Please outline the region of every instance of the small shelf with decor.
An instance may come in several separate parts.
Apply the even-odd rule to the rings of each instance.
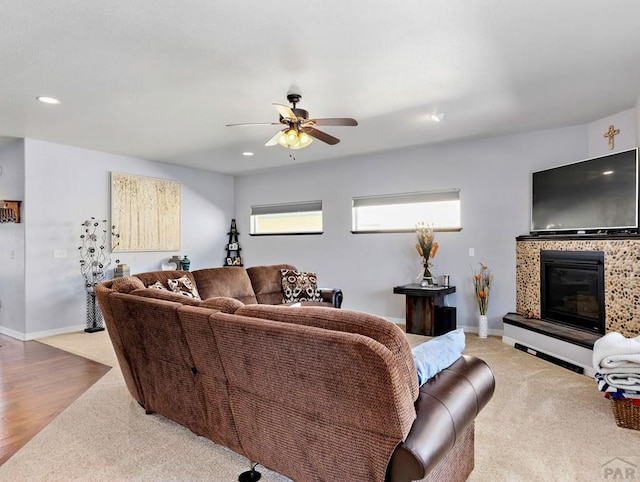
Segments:
[[[237,231],[236,220],[232,219],[230,227],[230,231],[227,233],[229,237],[226,247],[227,254],[224,263],[225,266],[243,266],[242,261],[240,254],[241,248],[240,249],[238,238],[239,232]]]
[[[0,223],[20,223],[20,209],[21,201],[11,200],[0,200]]]

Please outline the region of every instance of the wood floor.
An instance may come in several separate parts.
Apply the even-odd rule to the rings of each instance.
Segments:
[[[7,336],[0,334],[0,466],[6,461],[61,412],[105,374],[110,367],[69,353],[35,341],[23,342]]]

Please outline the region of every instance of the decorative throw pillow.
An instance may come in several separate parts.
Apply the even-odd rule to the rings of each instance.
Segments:
[[[323,301],[317,286],[317,275],[313,272],[305,272],[288,269],[281,269],[282,281],[282,289],[284,297],[281,303],[288,303],[306,301]]]
[[[144,288],[145,286],[141,280],[136,277],[132,276],[123,277],[115,278],[111,281],[111,288],[119,292],[124,293],[128,293],[136,289]]]
[[[201,299],[196,287],[193,284],[189,278],[186,275],[176,279],[168,279],[167,283],[170,290],[188,297],[197,299]]]
[[[156,289],[161,290],[167,290],[167,288],[159,281],[157,281],[153,284],[148,286],[148,288]]]

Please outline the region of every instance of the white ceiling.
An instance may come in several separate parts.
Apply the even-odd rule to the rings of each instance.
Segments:
[[[26,137],[233,174],[355,154],[476,136],[488,136],[590,122],[635,106],[640,94],[640,2],[636,0],[538,0],[534,2],[498,0],[452,0],[439,2],[423,0],[318,0],[314,1],[112,0],[99,2],[82,0],[2,0],[0,10],[0,136]],[[281,146],[263,147],[277,130],[277,126],[224,127],[229,123],[278,121],[272,103],[286,103],[286,92],[295,84],[304,96],[298,107],[309,110],[312,117],[355,117],[359,127],[326,127],[321,129],[343,140],[333,147],[317,141],[304,150],[295,151],[295,161]],[[35,101],[37,95],[57,96],[63,104],[51,107]],[[434,111],[446,114],[441,124],[426,120]],[[242,157],[246,150],[255,152],[254,157]]]

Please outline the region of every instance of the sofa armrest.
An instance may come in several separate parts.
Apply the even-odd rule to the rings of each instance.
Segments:
[[[342,304],[343,300],[343,293],[341,289],[333,288],[334,289],[328,288],[319,288],[319,291],[322,297],[323,301],[332,303],[334,308],[340,308]]]
[[[388,470],[388,481],[393,482],[406,482],[423,479],[453,447],[457,441],[492,397],[495,389],[495,380],[490,368],[483,360],[467,355],[463,355],[449,367],[439,373],[420,388],[418,398],[415,403],[417,417],[405,441],[398,446],[391,458]]]

